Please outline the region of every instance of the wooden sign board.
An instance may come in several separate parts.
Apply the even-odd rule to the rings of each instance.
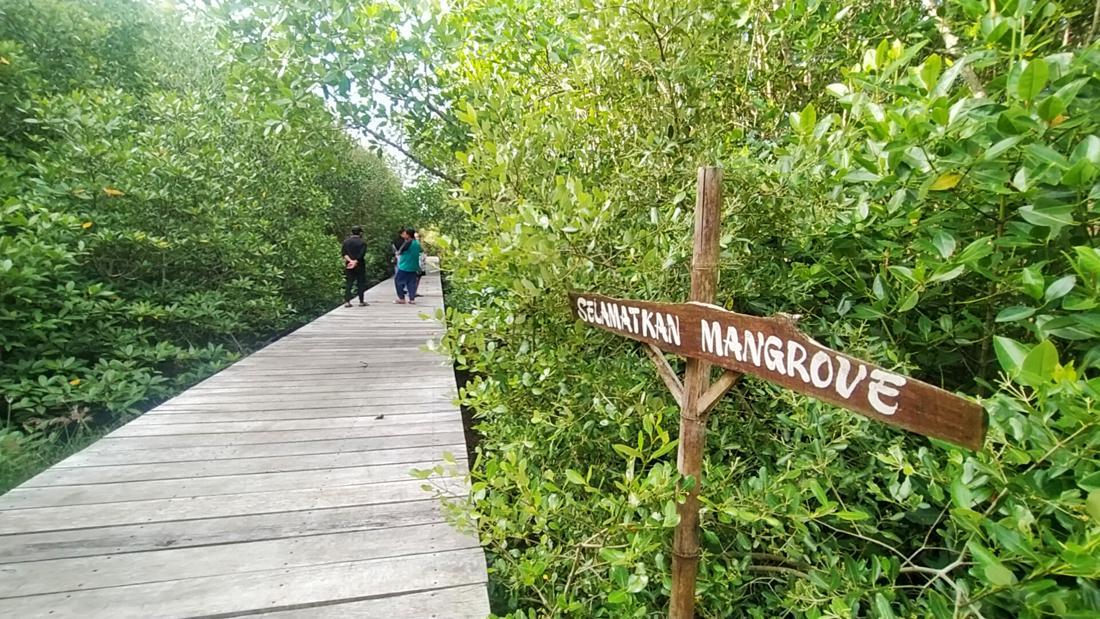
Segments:
[[[936,387],[886,370],[827,348],[798,331],[791,319],[783,317],[766,318],[735,313],[713,305],[698,303],[673,304],[617,299],[590,293],[570,293],[572,311],[577,318],[589,324],[685,357],[700,358],[719,366],[752,375],[856,412],[879,421],[977,450],[982,448],[986,426],[984,410],[977,404]]]

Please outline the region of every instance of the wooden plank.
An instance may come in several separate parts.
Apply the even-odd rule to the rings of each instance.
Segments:
[[[414,425],[425,423],[446,423],[452,421],[461,421],[461,415],[457,410],[436,412],[413,413],[402,415],[377,415],[328,419],[305,419],[195,423],[159,423],[160,418],[145,418],[137,420],[113,432],[111,436],[117,438],[144,436],[162,436],[192,434],[248,433],[281,432],[301,430],[352,430]]]
[[[390,405],[375,407],[366,407],[290,409],[267,411],[197,411],[185,409],[154,410],[144,415],[150,422],[159,424],[278,420],[341,419],[367,416],[372,417],[382,414],[386,416],[402,417],[406,415],[439,412],[453,412],[455,408],[428,403],[397,407]]]
[[[0,536],[38,531],[48,531],[170,521],[182,521],[196,519],[363,505],[422,500],[433,495],[420,486],[425,482],[409,480],[372,484],[298,489],[240,494],[106,503],[7,510],[0,519]],[[435,482],[444,490],[453,494],[466,492],[462,480],[452,479]]]
[[[351,454],[377,452],[393,449],[424,447],[447,448],[464,445],[464,434],[459,427],[451,431],[442,431],[437,433],[346,439],[242,445],[226,445],[207,447],[160,448],[150,449],[124,449],[107,447],[125,445],[138,444],[133,441],[120,441],[113,443],[98,442],[54,466],[53,468],[125,465],[129,464],[182,463],[252,459],[259,460],[298,456]]]
[[[183,479],[300,471],[318,471],[366,466],[397,465],[439,461],[444,452],[451,453],[457,458],[465,457],[465,444],[458,443],[446,446],[334,453],[258,458],[226,459],[194,462],[182,466],[180,462],[129,464],[110,466],[76,467],[53,467],[24,483],[21,488]]]
[[[440,390],[419,393],[381,392],[365,395],[360,398],[350,398],[342,400],[315,399],[311,402],[298,401],[282,402],[278,401],[262,402],[235,402],[227,400],[220,402],[185,402],[181,401],[163,404],[154,409],[160,412],[171,410],[210,411],[226,412],[239,411],[253,411],[286,410],[315,408],[382,407],[398,407],[409,404],[420,404],[429,403],[451,405],[456,397],[453,390]]]
[[[336,439],[369,439],[367,438],[427,434],[458,431],[462,428],[458,420],[447,423],[428,422],[354,429],[345,428],[272,432],[217,434],[194,434],[151,436],[120,436],[108,435],[98,442],[118,442],[118,445],[103,445],[112,449],[143,449],[238,445],[318,441],[326,441]]]
[[[258,616],[270,619],[345,619],[349,617],[396,619],[484,619],[488,607],[486,588],[480,585],[447,588],[367,600],[264,613]]]
[[[230,390],[218,393],[209,393],[201,391],[190,392],[167,401],[161,406],[185,406],[201,404],[209,405],[254,403],[261,405],[277,403],[307,407],[316,406],[321,399],[347,405],[370,405],[376,402],[375,398],[381,397],[399,402],[403,400],[422,401],[426,399],[434,400],[441,398],[454,399],[456,390],[453,384],[442,381],[434,381],[412,388],[406,387],[393,387],[384,389],[364,388],[350,390],[313,392],[299,392],[291,390],[281,393],[263,390],[258,392],[245,392],[238,390]]]
[[[111,481],[107,479],[84,484],[64,484],[41,486],[20,486],[0,498],[0,516],[7,510],[48,507],[55,505],[76,505],[206,496],[232,495],[253,492],[270,492],[295,489],[311,485],[329,488],[399,481],[411,479],[413,469],[431,469],[438,461],[438,457],[414,462],[337,468],[222,475],[188,478]],[[465,473],[465,458],[457,462],[461,473]],[[93,472],[102,474],[110,469],[96,468]]]
[[[165,619],[212,615],[226,615],[257,610],[282,610],[343,600],[352,601],[423,591],[427,588],[441,588],[484,583],[484,558],[480,549],[467,549],[408,556],[337,563],[303,568],[282,568],[239,574],[228,584],[224,576],[215,576],[14,598],[0,599],[0,616],[25,618],[46,616],[123,619],[146,619],[153,616]]]
[[[445,522],[439,502],[426,495],[420,500],[381,504],[193,519],[184,521],[171,521],[26,533],[0,537],[0,563],[5,563],[152,551],[168,548],[178,548],[232,544],[249,541],[399,527]]]
[[[589,324],[643,342],[653,344],[664,350],[751,375],[850,410],[875,420],[974,449],[980,449],[984,441],[986,422],[985,410],[978,404],[929,384],[891,372],[823,346],[797,330],[794,320],[790,316],[762,317],[739,314],[705,303],[674,304],[618,299],[590,293],[570,293],[574,315]]]
[[[230,393],[245,395],[283,394],[290,395],[306,394],[339,397],[369,392],[395,390],[410,391],[409,380],[402,378],[394,377],[383,381],[355,381],[351,383],[345,380],[332,381],[318,380],[306,381],[302,384],[288,385],[283,380],[266,383],[247,382],[236,385],[195,386],[188,389],[187,394],[207,396]],[[418,376],[415,387],[448,388],[454,389],[454,376],[449,372],[429,376]]]
[[[305,536],[213,546],[166,549],[146,552],[13,563],[0,567],[0,598],[37,595],[213,576],[237,577],[243,573],[267,571],[274,567],[291,568],[360,560],[364,557],[379,558],[478,548],[477,538],[465,533],[459,533],[447,522],[403,527]]]

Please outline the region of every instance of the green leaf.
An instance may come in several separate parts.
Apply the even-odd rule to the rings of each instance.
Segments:
[[[867,182],[874,183],[882,179],[879,175],[864,169],[857,169],[845,175],[843,180],[848,183],[858,183]]]
[[[903,313],[913,309],[917,304],[919,299],[919,295],[917,291],[911,291],[900,304],[897,311]]]
[[[1072,103],[1083,86],[1090,81],[1090,78],[1085,77],[1076,80],[1059,88],[1053,95],[1063,102],[1067,109]]]
[[[835,513],[835,516],[843,520],[850,521],[862,521],[870,518],[869,514],[860,510],[843,510]]]
[[[1015,574],[1001,563],[998,562],[994,564],[987,565],[983,568],[986,579],[992,584],[996,586],[1006,587],[1015,584],[1017,581]]]
[[[620,605],[626,603],[630,599],[629,594],[625,591],[617,589],[608,595],[608,603],[612,605]]]
[[[679,524],[680,518],[676,508],[676,503],[671,500],[667,500],[663,506],[662,513],[662,525],[669,528],[675,527]]]
[[[998,361],[1005,373],[1011,377],[1015,376],[1018,372],[1029,352],[1029,349],[1023,345],[1010,338],[999,336],[994,336],[994,348]]]
[[[877,274],[872,283],[872,292],[875,297],[880,300],[884,300],[886,297],[886,291],[883,277]]]
[[[963,509],[969,509],[973,504],[973,495],[966,483],[961,478],[957,476],[953,480],[950,486],[950,492],[953,504],[957,507]]]
[[[1029,386],[1036,387],[1050,382],[1058,362],[1058,352],[1050,340],[1045,340],[1030,351],[1024,359],[1020,367],[1020,372],[1017,378],[1018,382]]]
[[[1027,63],[1020,76],[1017,86],[1017,93],[1024,101],[1032,101],[1041,93],[1047,82],[1049,75],[1049,67],[1045,61],[1041,59],[1035,59]]]
[[[1076,276],[1072,275],[1068,275],[1057,280],[1050,285],[1045,291],[1044,298],[1048,302],[1058,299],[1068,294],[1074,287],[1076,283]]]
[[[1100,521],[1100,490],[1095,490],[1090,492],[1086,501],[1086,510],[1098,524]]]
[[[1100,165],[1100,138],[1095,135],[1087,135],[1075,148],[1071,157],[1071,162],[1075,163],[1081,160],[1086,160],[1096,165]]]
[[[588,484],[580,473],[573,469],[566,469],[565,474],[568,481],[575,484],[584,486]]]
[[[953,173],[945,173],[936,178],[936,179],[929,187],[929,191],[943,191],[951,189],[958,185],[962,178],[962,174],[951,172]]]
[[[933,244],[943,259],[947,259],[953,254],[956,248],[956,241],[954,237],[948,233],[941,230],[933,234]]]
[[[800,113],[800,124],[803,133],[807,133],[813,129],[817,122],[817,117],[816,110],[812,103],[806,105]]]
[[[1001,140],[989,147],[982,157],[983,161],[989,161],[994,159],[1015,146],[1024,139],[1024,136],[1013,136]]]
[[[934,274],[928,281],[935,283],[940,283],[953,280],[962,274],[965,270],[965,265],[959,265],[947,271]]]
[[[1030,224],[1051,228],[1051,237],[1057,236],[1063,227],[1074,225],[1073,211],[1074,207],[1070,205],[1045,207],[1040,209],[1032,205],[1026,205],[1019,208],[1019,215]]]
[[[942,68],[942,60],[938,54],[931,54],[920,67],[919,73],[922,84],[926,90],[930,91],[934,89]]]
[[[993,250],[992,241],[992,237],[983,237],[972,242],[965,247],[956,258],[957,261],[964,264],[972,264],[983,258],[992,254]]]
[[[648,576],[641,574],[631,574],[627,580],[626,591],[632,594],[642,591],[648,583]]]
[[[1078,264],[1082,271],[1085,271],[1094,275],[1100,275],[1100,250],[1086,246],[1078,246],[1074,248],[1078,258]]]
[[[622,444],[615,444],[611,446],[615,451],[629,458],[641,458],[641,453],[635,448]]]
[[[1034,308],[1018,306],[1002,309],[997,315],[995,319],[996,322],[1014,322],[1028,318],[1036,312]]]
[[[1009,570],[987,549],[974,539],[971,539],[967,544],[967,548],[974,558],[976,563],[981,567],[986,578],[990,583],[996,586],[1007,586],[1016,582],[1016,576]]]
[[[889,602],[882,593],[875,593],[875,601],[876,617],[879,619],[895,619],[896,615],[893,611]]]
[[[673,439],[662,446],[654,452],[649,455],[648,460],[656,460],[669,453],[678,447],[678,439]]]
[[[1044,144],[1038,143],[1032,143],[1024,147],[1024,151],[1030,156],[1042,164],[1058,168],[1063,170],[1068,168],[1070,164],[1068,160],[1063,154]]]
[[[1066,112],[1066,107],[1065,102],[1056,95],[1052,95],[1043,99],[1038,106],[1038,112],[1041,118],[1049,123],[1053,121]]]
[[[1038,300],[1042,298],[1045,290],[1045,281],[1038,265],[1025,268],[1021,272],[1021,285],[1025,293],[1032,297],[1033,299]]]

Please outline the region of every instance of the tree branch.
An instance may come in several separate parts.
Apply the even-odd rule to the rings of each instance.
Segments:
[[[416,155],[400,144],[388,138],[383,134],[364,125],[359,123],[355,123],[355,127],[377,140],[395,149],[415,164],[430,174],[457,186],[461,186],[461,181],[457,178],[436,167],[431,165]]]

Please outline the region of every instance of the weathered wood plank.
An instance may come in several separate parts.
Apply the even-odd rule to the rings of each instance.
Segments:
[[[438,461],[445,451],[462,458],[466,447],[459,443],[442,447],[428,447],[290,456],[202,461],[185,464],[177,462],[154,464],[133,464],[85,467],[54,467],[25,482],[21,488],[163,480],[192,479],[233,475],[245,475],[299,471],[319,471],[367,466],[398,465]]]
[[[306,381],[302,384],[289,385],[284,381],[266,383],[244,382],[234,385],[193,386],[186,392],[191,395],[211,396],[223,394],[258,395],[275,394],[280,395],[320,395],[339,398],[366,392],[397,390],[409,391],[410,387],[408,379],[393,377],[385,380],[361,381],[348,382],[344,380],[334,381],[316,380]],[[419,375],[415,387],[454,388],[454,378],[450,373],[441,373],[436,375]]]
[[[293,456],[349,454],[369,452],[382,452],[392,449],[465,445],[463,431],[457,430],[436,433],[344,439],[242,445],[225,445],[206,447],[160,448],[150,449],[124,449],[120,447],[132,444],[137,445],[135,441],[120,441],[116,443],[106,443],[98,442],[61,462],[53,468],[123,465],[127,464],[184,463],[205,461],[279,458]]]
[[[461,420],[460,413],[454,410],[437,412],[413,413],[401,415],[379,415],[325,419],[245,421],[196,423],[161,423],[159,418],[139,419],[111,433],[114,438],[145,436],[164,436],[171,435],[281,432],[303,430],[322,430],[337,429],[346,430],[369,429],[414,425],[425,423],[446,423]]]
[[[171,521],[26,533],[0,538],[0,563],[6,563],[151,551],[160,549],[235,544],[242,542],[364,530],[385,529],[422,524],[443,523],[444,518],[438,502],[426,495],[421,500],[380,504],[193,519],[185,521]]]
[[[422,403],[399,406],[364,407],[287,409],[268,411],[198,411],[184,409],[157,410],[144,414],[153,422],[159,424],[249,421],[300,420],[319,419],[342,419],[360,417],[375,417],[380,414],[397,417],[412,414],[439,412],[453,412],[454,408],[431,403]]]
[[[427,434],[458,431],[462,426],[456,421],[448,424],[429,422],[355,429],[342,428],[330,429],[221,434],[190,434],[155,436],[136,436],[116,437],[109,435],[99,441],[120,442],[118,446],[109,446],[113,449],[144,449],[278,443],[316,441],[338,439],[364,439],[380,437]]]
[[[335,468],[240,474],[187,478],[122,481],[105,481],[86,484],[35,486],[21,486],[7,493],[0,502],[0,518],[9,510],[50,507],[56,505],[68,506],[178,498],[189,498],[289,490],[314,485],[328,488],[365,485],[412,479],[412,469],[431,469],[439,459],[427,459],[415,462]],[[459,464],[461,472],[465,472],[464,459]],[[104,473],[107,469],[98,469],[96,473]]]
[[[147,413],[131,423],[138,426],[210,422],[221,416],[224,422],[285,422],[329,419],[340,420],[353,424],[358,420],[364,420],[415,423],[440,419],[438,415],[453,413],[459,410],[449,401],[422,401],[397,404],[346,405],[334,405],[323,407],[297,407],[266,409],[267,404],[258,404],[251,409],[245,406],[233,407],[240,410],[223,410],[220,406],[208,405],[183,406],[159,409]],[[323,423],[313,425],[318,428],[332,427]],[[384,423],[366,425],[389,425]]]
[[[409,404],[432,403],[452,404],[455,396],[453,392],[440,391],[418,394],[383,391],[360,399],[334,400],[317,400],[313,403],[303,402],[284,402],[274,401],[261,403],[253,402],[205,402],[164,404],[155,409],[158,412],[183,409],[195,411],[203,411],[207,410],[223,412],[242,411],[250,411],[261,412],[271,410],[289,410],[307,408],[387,407],[396,407]]]
[[[248,542],[208,547],[174,548],[147,552],[15,563],[0,566],[0,598],[86,590],[220,575],[234,578],[240,574],[268,570],[274,567],[291,568],[359,560],[365,557],[397,557],[435,552],[478,548],[477,538],[458,532],[447,522],[390,529],[379,529]]]
[[[146,619],[154,616],[165,619],[229,614],[258,610],[276,610],[328,603],[338,599],[352,601],[485,582],[484,558],[481,549],[468,549],[408,556],[365,560],[302,568],[282,568],[236,575],[230,584],[223,575],[34,596],[0,599],[0,616],[27,618],[48,616],[123,619]]]
[[[421,500],[432,495],[420,486],[425,482],[409,480],[362,485],[310,488],[229,495],[160,499],[6,510],[0,520],[0,535],[90,527],[102,527],[120,525],[256,514]],[[464,492],[465,487],[461,480],[441,480],[436,482],[444,490],[453,494]]]
[[[321,399],[347,405],[370,405],[376,403],[378,398],[397,403],[412,401],[432,401],[439,400],[450,401],[456,396],[453,384],[437,381],[411,388],[361,389],[328,392],[298,393],[293,391],[286,393],[243,393],[239,391],[231,391],[220,393],[210,393],[196,392],[177,397],[164,403],[162,407],[180,407],[197,405],[254,404],[260,409],[269,404],[281,404],[285,406],[300,406],[305,407],[316,406]]]
[[[368,619],[485,619],[487,605],[485,587],[480,585],[447,588],[375,599],[265,613],[258,616],[270,619],[346,619],[350,617]]]

